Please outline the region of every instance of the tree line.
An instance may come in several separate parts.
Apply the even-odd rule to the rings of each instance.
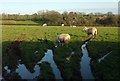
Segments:
[[[43,24],[46,23],[51,26],[61,26],[59,25],[64,24],[66,26],[74,26],[72,25],[79,26],[84,25],[84,26],[88,25],[89,26],[95,26],[93,25],[98,26],[120,26],[119,24],[120,22],[120,16],[116,14],[114,14],[111,12],[105,13],[107,14],[97,13],[90,13],[88,14],[80,12],[70,12],[64,11],[66,12],[60,13],[58,12],[53,10],[51,11],[45,10],[47,11],[41,10],[43,11],[38,11],[38,12],[31,15],[25,14],[26,15],[14,14],[7,14],[3,13],[2,16],[2,20],[9,20],[24,21],[29,20],[39,23]]]

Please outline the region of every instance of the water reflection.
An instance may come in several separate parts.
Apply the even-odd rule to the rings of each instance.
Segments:
[[[10,71],[12,70],[8,69],[8,66],[5,66],[4,68],[7,72],[8,73],[12,72]]]
[[[17,70],[16,68],[16,72],[20,75],[22,79],[34,79],[35,77],[40,75],[40,67],[39,66],[35,66],[34,69],[35,72],[33,73],[29,72],[25,65],[23,64],[19,64]]]
[[[81,68],[80,69],[83,80],[90,79],[92,79],[93,81],[94,77],[91,70],[90,63],[91,58],[88,56],[88,52],[86,48],[86,44],[88,43],[86,43],[81,46],[81,47],[83,55],[81,59],[80,66],[81,64]]]
[[[47,62],[51,64],[50,65],[52,69],[56,79],[61,79],[62,80],[61,74],[60,71],[55,63],[53,58],[53,54],[52,50],[48,49],[47,53],[44,54],[46,55],[42,58],[43,59],[36,64],[39,64],[43,62]]]
[[[2,76],[0,74],[0,81],[2,80]]]
[[[52,50],[48,49],[47,51],[48,52],[44,54],[46,55],[42,58],[43,59],[39,61],[35,64],[34,69],[34,73],[32,73],[26,68],[25,64],[21,64],[19,63],[15,71],[20,75],[22,79],[34,79],[38,76],[40,75],[40,65],[39,64],[43,63],[41,62],[46,62],[50,63],[50,65],[52,69],[56,79],[61,79],[62,80],[61,74],[57,66],[54,61],[53,57],[53,53]],[[11,73],[11,71],[8,66],[5,66],[4,69],[8,72],[6,73]],[[20,59],[19,61],[21,61]]]

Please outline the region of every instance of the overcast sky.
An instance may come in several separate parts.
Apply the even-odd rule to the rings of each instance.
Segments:
[[[16,14],[20,13],[21,14],[31,14],[36,13],[41,10],[55,10],[59,12],[69,11],[73,11],[82,12],[89,13],[94,12],[92,13],[96,12],[100,12],[103,13],[112,12],[116,14],[118,13],[118,1],[120,0],[0,0],[0,14],[1,12],[4,13],[9,13],[14,14],[12,13]]]

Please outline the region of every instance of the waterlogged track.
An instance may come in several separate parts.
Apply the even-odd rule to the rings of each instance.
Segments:
[[[51,66],[56,79],[58,79],[62,80],[61,74],[60,71],[55,63],[53,58],[53,54],[52,50],[49,49],[45,55],[42,59],[42,60],[37,63],[37,64],[41,64],[42,62],[46,62],[50,63],[50,67]]]
[[[55,76],[56,80],[58,79],[62,81],[61,73],[60,72],[57,66],[54,61],[53,56],[52,50],[48,49],[47,51],[48,52],[44,54],[46,55],[42,58],[43,59],[38,62],[37,63],[34,67],[34,73],[32,73],[29,71],[28,70],[24,64],[20,64],[16,67],[18,67],[16,70],[16,72],[20,75],[22,79],[32,79],[37,80],[35,78],[41,74],[40,71],[41,73],[40,68],[42,67],[38,66],[43,63],[41,62],[46,62],[50,63],[50,65]],[[6,73],[11,73],[11,70],[7,68],[9,67],[7,66],[4,67],[4,69],[8,72]],[[19,61],[21,61],[20,59]]]
[[[92,79],[93,81],[94,77],[91,70],[90,63],[91,59],[88,54],[87,48],[86,47],[86,43],[81,46],[81,47],[83,55],[81,59],[80,66],[81,66],[80,70],[82,77],[83,80],[90,79]]]
[[[81,47],[83,55],[80,62],[80,67],[81,65],[80,69],[81,75],[83,80],[88,80],[89,79],[94,80],[95,79],[91,70],[90,64],[91,58],[89,56],[86,46],[87,42],[93,37],[91,34],[89,35],[88,36],[84,41]]]
[[[72,78],[78,77],[81,78],[77,73],[76,74],[73,72],[78,72],[80,74],[79,69],[81,67],[78,67],[80,63],[80,59],[76,59],[80,56],[81,56],[81,50],[80,49],[78,45],[81,43],[81,39],[85,37],[85,34],[81,31],[82,29],[82,27],[78,27],[74,28],[70,27],[51,27],[29,26],[14,26],[10,25],[12,26],[3,26],[3,34],[2,32],[3,40],[3,60],[3,68],[7,66],[10,67],[5,69],[10,69],[12,71],[22,67],[26,68],[30,73],[30,74],[34,73],[36,77],[38,75],[36,71],[39,71],[41,66],[36,64],[43,56],[45,54],[41,52],[42,53],[36,52],[33,51],[37,50],[39,49],[37,48],[43,48],[43,47],[39,46],[39,42],[42,46],[46,45],[47,46],[47,45],[52,43],[57,32],[63,33],[65,32],[71,34],[72,39],[70,40],[73,41],[69,44],[70,48],[67,52],[70,52],[69,55],[71,52],[72,50],[70,49],[76,49],[80,50],[80,53],[78,50],[78,54],[75,50],[75,54],[73,56],[71,53],[70,57],[67,53],[65,55],[64,52],[65,49],[63,49],[63,56],[61,53],[62,51],[57,50],[58,52],[59,53],[55,53],[55,60],[57,65],[62,73],[63,79],[67,77],[67,79]],[[120,77],[118,75],[119,69],[117,68],[119,61],[118,55],[120,54],[116,52],[120,49],[117,47],[118,43],[118,28],[112,27],[97,27],[97,28],[99,32],[97,38],[90,42],[89,43],[88,47],[91,58],[88,59],[88,61],[91,60],[92,59],[94,61],[95,59],[95,64],[97,59],[106,54],[106,49],[110,47],[113,51],[108,54],[108,58],[105,57],[105,60],[101,61],[97,66],[93,67],[93,71],[100,72],[104,81],[104,78],[112,78],[112,79]],[[22,50],[27,52],[20,55],[22,55],[22,58],[16,57],[20,54],[9,53],[13,51],[11,50],[7,50],[10,51],[6,53],[8,43],[12,42],[10,41],[15,41],[16,38],[20,38],[23,40],[28,42],[26,43],[21,43],[22,47],[27,47]],[[3,77],[4,75],[6,80],[6,76],[4,74],[6,74],[6,72],[4,68],[3,70]],[[18,62],[17,64],[17,62],[20,58],[22,60],[20,65]],[[48,42],[47,44],[44,42],[45,38],[45,35]],[[34,58],[33,52],[36,54],[36,55]],[[66,57],[69,56],[68,58],[64,59],[64,57]],[[69,61],[66,62],[66,59],[71,61],[67,62]],[[46,49],[50,48],[48,47],[44,47]],[[77,61],[78,63],[79,64],[75,65]],[[43,74],[47,75],[49,74],[45,73]],[[16,78],[16,75],[15,77],[13,76],[12,78]],[[96,71],[98,68],[99,70],[100,71]],[[46,70],[47,70],[47,68],[43,68]],[[51,68],[49,71],[50,71],[53,69]],[[99,75],[97,76],[96,74],[94,75],[98,77]],[[79,41],[79,43],[75,42],[78,41]],[[90,63],[94,64],[94,62],[93,62]],[[87,56],[89,55],[84,54]],[[23,45],[27,44],[26,45],[26,46]],[[51,64],[47,65],[50,66],[50,65]],[[39,70],[36,69],[39,68]],[[43,70],[42,68],[41,72]],[[8,78],[10,77],[8,76],[7,76]],[[41,39],[40,41],[38,40]],[[18,66],[20,67],[15,67]],[[69,75],[70,77],[67,76]],[[42,43],[41,41],[42,39]]]
[[[90,41],[91,40],[93,36],[90,34],[89,36],[88,34],[88,38],[87,36],[83,43],[81,47],[83,55],[80,62],[80,66],[81,66],[80,70],[83,81],[85,80],[86,81],[88,79],[92,80],[93,81],[95,80],[95,78],[92,72],[91,68],[91,64],[90,64],[92,60],[89,56],[89,54],[87,50],[86,46],[89,40]],[[97,64],[98,64],[108,56],[112,51],[113,50],[108,49],[110,50],[106,53],[108,54],[106,54],[100,58],[98,59],[97,60]],[[90,51],[92,51],[91,49]]]
[[[25,65],[23,64],[19,64],[17,70],[16,68],[16,72],[23,78],[21,79],[34,79],[35,77],[40,75],[40,67],[39,66],[35,66],[34,69],[35,72],[33,73],[29,72]]]
[[[2,80],[2,76],[0,76],[0,81]]]

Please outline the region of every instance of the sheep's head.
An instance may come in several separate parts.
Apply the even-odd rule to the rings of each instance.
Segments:
[[[84,32],[85,31],[89,28],[85,27],[84,27],[82,31]]]

